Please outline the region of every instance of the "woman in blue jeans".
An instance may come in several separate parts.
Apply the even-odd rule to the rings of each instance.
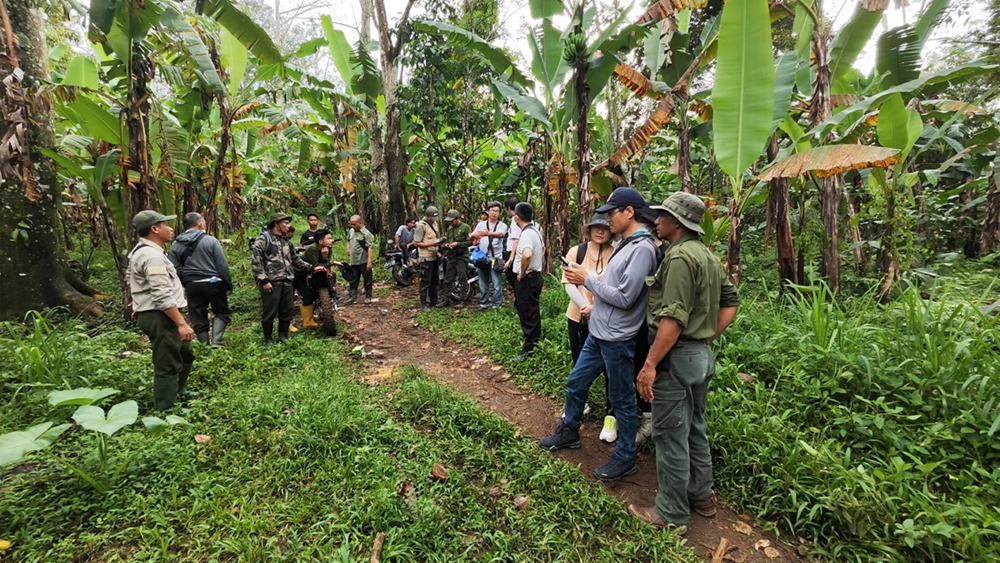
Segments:
[[[504,237],[507,232],[507,226],[499,218],[501,207],[500,202],[490,201],[487,207],[487,219],[478,223],[471,234],[472,238],[479,238],[478,247],[485,254],[490,262],[489,267],[478,267],[478,280],[481,293],[479,310],[484,311],[490,308],[490,282],[493,286],[492,299],[492,306],[495,310],[502,305],[502,284]]]

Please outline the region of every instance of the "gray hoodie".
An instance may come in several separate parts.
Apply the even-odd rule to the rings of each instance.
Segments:
[[[618,243],[602,278],[589,274],[583,286],[596,296],[588,325],[591,336],[601,340],[619,342],[635,337],[645,320],[648,289],[644,279],[654,274],[657,266],[657,249],[649,233],[637,233],[632,241],[624,240]]]
[[[214,276],[221,278],[227,287],[231,288],[232,284],[229,267],[220,242],[215,238],[198,229],[189,229],[176,237],[171,246],[168,256],[180,274],[182,282],[186,285],[194,281],[206,280]],[[179,257],[187,253],[186,249],[197,242],[197,245],[182,267],[179,262]]]

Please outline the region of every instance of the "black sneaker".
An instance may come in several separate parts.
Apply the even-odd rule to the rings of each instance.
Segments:
[[[594,470],[593,474],[595,478],[605,482],[614,481],[633,474],[637,472],[637,468],[634,460],[629,461],[625,461],[612,455],[606,463]]]
[[[565,448],[576,449],[581,447],[581,443],[578,429],[572,429],[560,422],[553,435],[539,440],[539,446],[548,451],[553,451]]]
[[[533,354],[534,350],[530,350],[532,351],[522,352],[511,361],[517,363],[521,363],[525,361]]]

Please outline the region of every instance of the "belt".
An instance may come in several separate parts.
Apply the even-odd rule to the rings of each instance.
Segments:
[[[696,339],[684,336],[680,336],[678,339],[677,344],[692,344],[696,343],[701,344],[708,345],[708,338],[700,339]]]

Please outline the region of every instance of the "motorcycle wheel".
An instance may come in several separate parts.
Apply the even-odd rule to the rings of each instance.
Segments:
[[[321,308],[319,314],[321,327],[324,333],[328,336],[337,336],[337,329],[335,317],[335,305],[332,297],[329,291],[324,289],[317,292],[317,298]]]
[[[405,266],[398,266],[392,269],[392,275],[395,282],[402,287],[407,287],[413,284],[415,273],[413,268]]]

